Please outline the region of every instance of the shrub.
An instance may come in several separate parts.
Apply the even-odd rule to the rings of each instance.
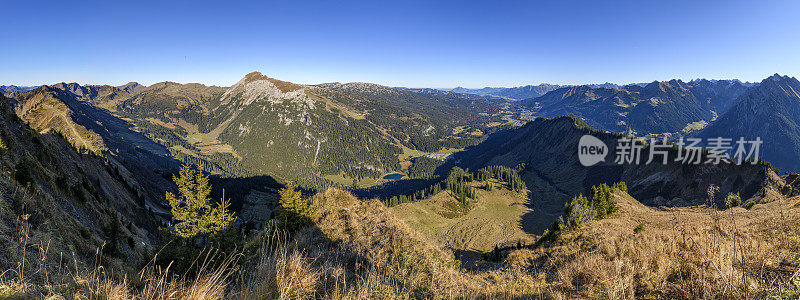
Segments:
[[[586,197],[581,194],[572,199],[565,207],[563,215],[558,218],[558,229],[562,231],[581,226],[584,223],[592,219],[594,213]]]
[[[738,193],[730,193],[726,198],[726,204],[728,208],[740,206],[742,202],[741,198]]]
[[[586,222],[595,219],[600,219],[604,218],[618,210],[617,204],[613,197],[613,191],[616,189],[626,189],[625,183],[621,182],[615,184],[610,187],[606,184],[597,185],[591,188],[591,201],[581,194],[578,195],[565,205],[564,213],[556,221],[546,236],[550,235],[555,236],[561,231],[579,227]]]
[[[612,187],[613,189],[618,190],[625,192],[627,192],[628,191],[627,186],[625,182],[618,182],[612,185]]]
[[[291,230],[299,229],[301,227],[309,223],[313,214],[314,210],[305,199],[303,199],[301,192],[297,190],[297,187],[294,182],[289,181],[283,189],[279,191],[280,197],[280,204],[278,212],[278,220],[286,227]]]
[[[745,204],[744,208],[749,210],[750,209],[757,203],[753,202],[747,202],[749,203]]]
[[[640,232],[645,230],[645,227],[643,223],[639,223],[633,230],[634,234],[638,234]]]
[[[79,202],[84,203],[88,201],[89,197],[89,196],[84,189],[77,185],[72,185],[70,188],[71,192],[76,198]]]
[[[62,191],[68,192],[70,187],[68,181],[68,177],[62,174],[59,174],[56,178],[55,182],[57,187]]]
[[[33,162],[27,158],[21,162],[15,167],[14,174],[14,178],[19,184],[26,185],[34,183],[34,180],[31,171],[33,167]]]
[[[79,230],[79,234],[81,237],[82,238],[88,241],[91,236],[90,232],[86,227],[82,226],[80,226]]]

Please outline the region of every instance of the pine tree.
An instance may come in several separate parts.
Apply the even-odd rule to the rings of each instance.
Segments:
[[[278,213],[278,220],[284,224],[288,229],[297,229],[308,223],[310,220],[314,210],[302,196],[301,192],[297,190],[295,182],[289,181],[283,189],[279,191],[280,197],[279,201],[280,205]]]
[[[202,235],[212,235],[229,227],[235,220],[234,214],[228,211],[229,201],[223,198],[216,207],[212,207],[208,197],[211,191],[208,177],[199,170],[185,163],[180,170],[179,175],[172,178],[180,190],[178,195],[167,192],[166,197],[172,209],[173,218],[177,221],[172,227],[175,234],[184,238],[193,238]]]

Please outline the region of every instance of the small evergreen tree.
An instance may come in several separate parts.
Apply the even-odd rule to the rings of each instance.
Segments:
[[[167,191],[166,197],[172,209],[173,218],[177,221],[172,227],[175,234],[184,238],[193,238],[202,235],[212,235],[229,227],[235,220],[234,214],[228,211],[230,202],[223,197],[217,207],[212,207],[208,197],[211,191],[208,177],[199,170],[185,163],[181,168],[178,176],[172,177],[180,192],[177,196]]]
[[[592,205],[594,208],[597,218],[601,219],[612,213],[617,211],[616,201],[613,198],[613,189],[604,183],[603,184],[596,186],[591,187],[592,197]]]
[[[726,198],[726,204],[728,208],[733,207],[740,206],[742,203],[741,197],[740,197],[739,193],[730,193]]]
[[[579,227],[584,223],[591,220],[593,217],[594,212],[591,204],[586,197],[581,194],[578,195],[565,205],[564,213],[557,220],[558,225],[557,229],[560,231],[564,231],[570,229]]]
[[[297,229],[310,222],[314,210],[302,196],[301,192],[297,190],[296,184],[292,181],[288,181],[285,187],[279,191],[280,199],[279,201],[280,205],[278,212],[278,220],[288,228],[292,230]]]
[[[613,189],[618,190],[625,192],[627,192],[627,187],[625,182],[618,182],[614,184],[613,185]]]

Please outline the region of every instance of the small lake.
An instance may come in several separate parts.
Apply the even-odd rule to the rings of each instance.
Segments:
[[[393,173],[383,176],[382,179],[383,179],[391,181],[396,181],[401,179],[404,175],[405,174],[397,173]]]

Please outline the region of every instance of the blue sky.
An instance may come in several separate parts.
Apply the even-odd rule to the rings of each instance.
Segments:
[[[800,1],[543,1],[391,1],[258,1],[246,2],[224,1],[149,2],[143,1],[0,1],[3,16],[0,27],[3,42],[0,48],[0,84],[34,85],[67,82],[119,85],[133,80],[145,84],[168,81],[231,85],[249,72],[256,70],[275,78],[301,83],[365,81],[394,86],[429,87],[455,87],[512,86],[543,83],[573,84],[611,82],[617,83],[646,82],[656,80],[706,78],[758,81],[774,73],[800,76]]]

